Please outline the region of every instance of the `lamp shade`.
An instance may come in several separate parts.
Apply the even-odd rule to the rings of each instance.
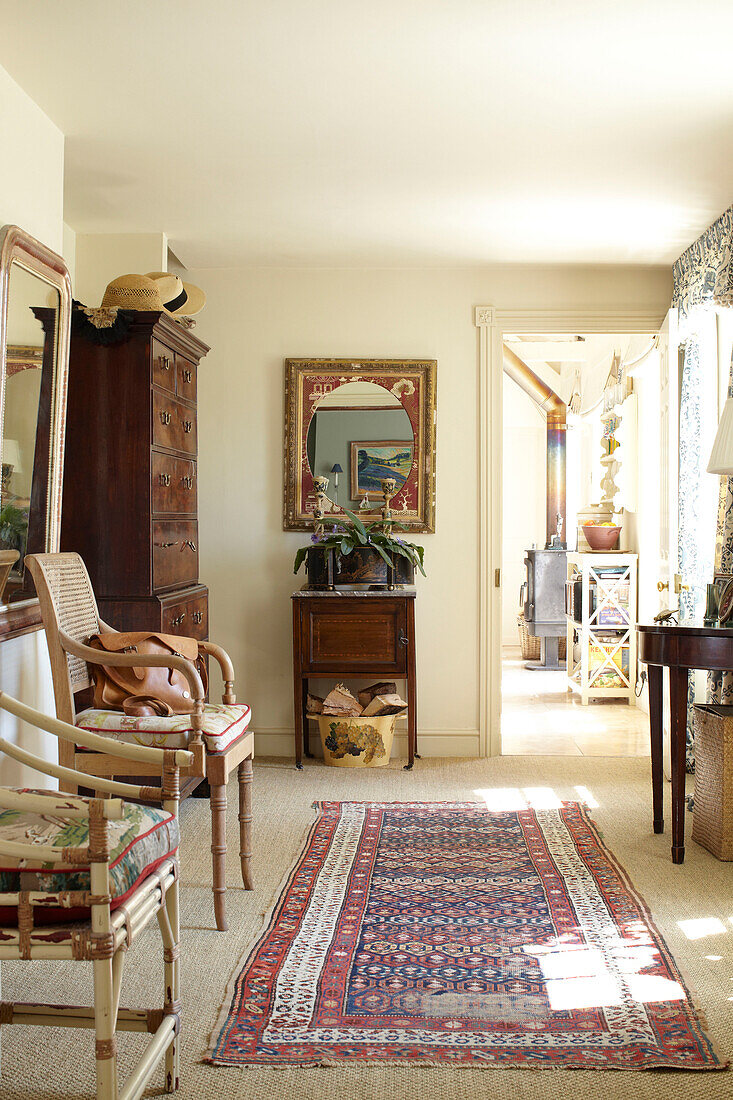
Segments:
[[[733,474],[733,397],[728,397],[725,403],[708,464],[707,471],[712,474],[723,475]]]
[[[20,448],[17,440],[5,438],[2,442],[2,464],[12,466],[15,473],[20,473],[24,472],[22,466]]]
[[[339,474],[344,471],[339,463],[335,463],[331,468],[331,472],[334,473]]]

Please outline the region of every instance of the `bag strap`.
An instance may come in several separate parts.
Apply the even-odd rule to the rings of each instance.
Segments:
[[[122,703],[122,709],[126,715],[134,717],[170,717],[173,713],[171,707],[161,699],[152,696],[132,695],[124,699]]]

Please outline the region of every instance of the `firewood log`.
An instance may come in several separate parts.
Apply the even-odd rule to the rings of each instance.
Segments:
[[[376,695],[362,712],[362,716],[379,716],[403,713],[407,708],[407,704],[398,694]]]
[[[362,712],[362,707],[348,689],[342,684],[338,684],[328,695],[324,700],[322,712],[324,715],[358,717]]]
[[[359,702],[365,707],[369,704],[374,697],[378,695],[394,695],[397,691],[395,682],[378,682],[359,691],[358,696]]]
[[[322,713],[324,701],[323,697],[320,697],[309,692],[307,696],[307,704],[306,708],[307,714],[312,715],[310,714],[316,715]]]

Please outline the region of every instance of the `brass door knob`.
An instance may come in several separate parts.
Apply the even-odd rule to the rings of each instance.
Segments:
[[[657,591],[661,592],[669,589],[669,581],[663,581],[659,580],[657,584]]]

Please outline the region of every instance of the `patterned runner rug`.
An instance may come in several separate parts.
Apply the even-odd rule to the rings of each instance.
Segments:
[[[358,1062],[489,1067],[703,1070],[721,1068],[676,966],[643,903],[601,840],[582,805],[567,802],[562,809],[492,812],[476,803],[324,803],[299,860],[289,875],[264,932],[229,991],[208,1059],[216,1065],[329,1066]]]

